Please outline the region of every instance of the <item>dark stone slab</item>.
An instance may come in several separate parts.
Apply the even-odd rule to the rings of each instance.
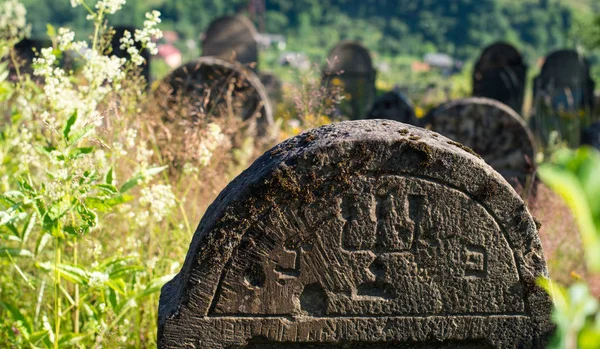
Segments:
[[[328,63],[323,67],[322,78],[324,84],[331,84],[342,87],[346,95],[346,100],[342,101],[339,112],[345,116],[354,119],[364,119],[375,99],[376,90],[375,86],[376,74],[369,51],[365,47],[358,43],[345,41],[340,43],[331,50],[328,56]]]
[[[482,53],[475,65],[473,76],[473,96],[491,98],[499,101],[509,106],[519,113],[522,111],[524,96],[527,74],[527,66],[518,50],[508,43],[498,42],[487,47]]]
[[[257,34],[256,28],[250,20],[243,16],[240,15],[236,16],[227,16],[221,17],[212,22],[206,31],[202,43],[202,56],[211,56],[230,61],[236,61],[244,65],[258,64],[258,44],[256,39]]]
[[[418,125],[419,120],[417,118],[412,103],[408,97],[398,91],[390,91],[378,98],[373,105],[367,116],[367,119],[384,119],[397,121],[414,125]]]
[[[535,223],[523,201],[501,176],[476,156],[439,134],[390,120],[364,120],[327,125],[292,138],[271,149],[227,186],[206,212],[192,240],[185,262],[179,274],[162,288],[159,306],[158,348],[543,348],[553,328],[550,318],[551,302],[547,294],[536,285],[536,279],[548,275]]]
[[[507,106],[497,101],[485,98],[469,98],[445,103],[429,112],[425,118],[424,122],[427,128],[440,133],[453,140],[471,149],[485,160],[491,166],[508,180],[514,187],[518,184],[525,186],[531,179],[536,151],[534,140],[526,124],[516,112]]]
[[[213,57],[203,57],[183,65],[174,71],[164,79],[157,93],[162,96],[166,94],[170,102],[165,107],[171,111],[175,108],[192,108],[197,112],[210,117],[232,116],[241,119],[248,130],[248,134],[261,138],[271,138],[273,130],[273,115],[271,103],[266,90],[255,73],[238,63],[232,63]]]

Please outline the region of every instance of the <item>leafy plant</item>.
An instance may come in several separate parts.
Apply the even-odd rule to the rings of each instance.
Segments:
[[[577,150],[561,149],[553,155],[551,163],[540,165],[539,172],[541,179],[564,199],[575,215],[581,235],[588,269],[596,273],[600,271],[600,200],[600,153],[592,148],[584,147]],[[548,281],[541,281],[542,286],[553,296],[555,308],[552,316],[557,326],[557,330],[550,348],[597,348],[600,341],[600,310],[598,301],[590,294],[587,284],[583,282],[576,283],[567,289]]]

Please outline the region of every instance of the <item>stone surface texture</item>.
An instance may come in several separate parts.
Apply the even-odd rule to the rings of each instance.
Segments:
[[[163,288],[160,296],[158,346],[166,348],[542,348],[553,328],[550,319],[551,301],[535,280],[548,275],[535,223],[524,203],[506,181],[489,166],[453,141],[429,131],[385,119],[336,123],[318,128],[283,142],[260,157],[252,166],[230,183],[208,209],[196,230],[181,272]]]
[[[509,107],[497,101],[485,98],[469,98],[445,103],[429,112],[425,118],[424,123],[426,127],[470,148],[507,179],[514,186],[518,184],[525,186],[532,175],[536,151],[533,137],[527,126],[520,116]]]

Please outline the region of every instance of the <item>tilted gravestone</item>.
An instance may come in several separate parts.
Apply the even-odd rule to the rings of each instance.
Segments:
[[[111,44],[110,46],[111,50],[110,55],[114,55],[120,58],[125,58],[129,60],[131,59],[131,54],[127,50],[121,49],[121,38],[123,38],[126,30],[130,33],[132,38],[134,38],[136,29],[135,27],[125,26],[118,26],[114,28],[115,32],[111,39]],[[144,59],[145,63],[141,67],[141,75],[145,78],[146,82],[147,82],[149,86],[151,82],[150,77],[150,71],[151,57],[150,52],[142,47],[141,43],[136,42],[135,47],[139,50],[140,54]]]
[[[482,53],[475,65],[473,76],[473,96],[481,97],[485,97],[497,100],[509,106],[519,113],[522,111],[525,89],[527,73],[527,67],[519,51],[511,45],[503,42],[497,42],[487,47]]]
[[[362,120],[327,125],[290,139],[271,149],[228,185],[208,209],[195,233],[181,272],[162,288],[159,306],[158,348],[457,348],[543,348],[553,328],[550,318],[551,302],[547,294],[535,284],[537,278],[546,276],[546,266],[535,223],[524,203],[503,178],[481,160],[451,140],[429,131],[388,120]]]
[[[363,46],[354,42],[341,42],[330,51],[328,58],[328,63],[324,66],[322,74],[323,83],[329,85],[341,86],[345,93],[345,99],[341,104],[340,109],[341,114],[355,120],[364,118],[374,101],[376,92],[375,82],[376,78],[376,74],[369,51]]]
[[[257,32],[255,27],[249,19],[240,15],[235,16],[227,16],[221,17],[212,22],[204,34],[204,38],[202,42],[202,56],[210,56],[219,58],[230,61],[236,61],[244,65],[258,64],[258,53]]]
[[[163,86],[169,87],[169,98],[174,104],[184,99],[193,103],[184,103],[186,108],[193,104],[197,105],[201,112],[210,117],[230,116],[241,119],[250,130],[250,133],[260,138],[270,137],[273,127],[273,115],[271,103],[265,89],[256,74],[240,64],[228,62],[214,57],[201,57],[182,66],[174,71],[164,79]],[[160,93],[164,93],[164,89],[159,89]]]
[[[516,112],[507,106],[497,101],[485,98],[469,98],[465,99],[447,102],[429,112],[423,121],[426,127],[470,148],[477,154],[481,156],[485,161],[514,185],[520,184],[525,186],[531,179],[536,151],[533,137],[526,124]]]
[[[418,125],[419,120],[416,117],[412,102],[405,95],[398,91],[390,91],[378,98],[373,105],[367,116],[367,119],[386,119],[406,123],[413,125]]]

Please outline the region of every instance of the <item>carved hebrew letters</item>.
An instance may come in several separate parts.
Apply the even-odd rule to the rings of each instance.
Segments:
[[[278,240],[273,256],[262,255],[258,261],[265,273],[264,287],[248,287],[247,276],[234,272],[249,268],[236,265],[254,259],[243,249],[237,250],[231,270],[225,275],[221,284],[221,297],[216,299],[215,316],[221,313],[265,315],[306,312],[300,299],[307,288],[321,304],[321,311],[310,310],[323,316],[368,315],[388,314],[407,315],[422,313],[439,314],[501,314],[524,313],[524,308],[516,263],[502,231],[485,209],[460,192],[437,183],[410,177],[387,176],[382,178],[367,178],[361,187],[363,192],[340,194],[335,200],[339,205],[327,208],[323,205],[305,208],[301,206],[299,212],[272,213],[267,222],[280,220],[282,216],[295,217],[293,222],[283,222],[278,226],[269,226],[269,235]],[[496,280],[487,277],[488,268],[494,268],[494,277],[507,281],[504,285],[492,285]],[[450,198],[444,202],[432,199],[432,194],[441,195]],[[465,298],[465,303],[453,303],[445,297]],[[487,223],[484,227],[472,226],[470,222],[483,220]],[[478,293],[487,286],[486,301]],[[277,295],[278,303],[271,303],[273,294]],[[508,303],[502,301],[509,296],[515,301]],[[317,221],[308,221],[309,217],[319,217]]]

